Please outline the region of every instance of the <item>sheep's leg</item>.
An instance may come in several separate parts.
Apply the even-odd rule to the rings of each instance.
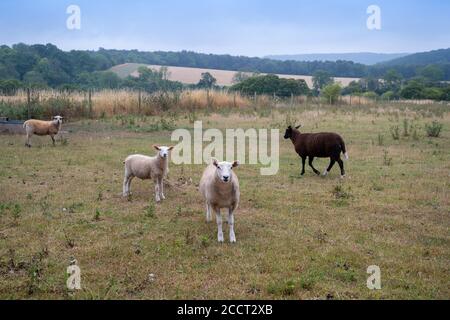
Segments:
[[[228,222],[230,230],[229,231],[230,243],[235,243],[236,241],[236,239],[234,231],[234,216],[233,209],[230,208],[229,211]]]
[[[133,177],[128,175],[129,174],[125,174],[124,180],[123,183],[123,196],[125,197],[129,196],[130,192],[130,187],[131,181]]]
[[[304,175],[305,173],[305,169],[306,157],[302,157],[302,168],[301,175]]]
[[[327,169],[323,172],[323,176],[325,176],[330,172],[336,161],[335,159],[331,158],[330,159],[330,163]]]
[[[211,210],[211,206],[207,201],[206,206],[206,220],[207,222],[211,222],[212,220]]]
[[[345,173],[344,166],[342,159],[338,158],[337,161],[339,165],[341,172],[341,178],[344,178],[345,177]]]
[[[164,178],[161,178],[160,181],[160,198],[163,200],[165,200],[164,189]]]
[[[55,146],[55,140],[54,135],[50,135],[50,136],[52,140],[53,146]]]
[[[27,147],[31,147],[30,140],[30,135],[27,131],[26,136],[26,141],[25,146]]]
[[[222,242],[221,243],[225,240],[224,239],[222,228],[222,219],[220,211],[220,208],[217,208],[216,211],[216,219],[218,230],[218,242]]]
[[[310,155],[309,160],[309,165],[312,169],[316,175],[320,175],[320,172],[316,169],[314,168],[313,163],[314,157],[311,157]]]
[[[123,183],[123,195],[124,197],[128,196],[128,192],[127,188],[128,182],[128,177],[125,175]]]
[[[155,198],[156,202],[160,202],[161,201],[160,196],[160,179],[159,177],[155,179]]]

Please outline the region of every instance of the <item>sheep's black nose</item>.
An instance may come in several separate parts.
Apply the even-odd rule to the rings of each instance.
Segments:
[[[223,176],[224,181],[227,182],[229,180],[229,176]]]

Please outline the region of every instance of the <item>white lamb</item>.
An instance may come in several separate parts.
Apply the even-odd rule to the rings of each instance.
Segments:
[[[168,175],[169,150],[170,152],[174,147],[159,146],[153,145],[154,148],[159,151],[157,155],[153,157],[137,154],[128,156],[124,162],[125,172],[123,184],[123,196],[126,197],[131,194],[130,189],[130,185],[133,178],[137,177],[143,180],[152,179],[155,183],[155,196],[156,202],[160,202],[162,198],[165,199],[163,185],[164,185],[163,180]]]
[[[223,243],[224,239],[222,228],[222,219],[220,211],[221,208],[228,208],[228,218],[230,243],[235,243],[236,239],[234,231],[234,212],[237,208],[239,203],[240,197],[239,181],[232,169],[239,165],[239,161],[229,162],[220,162],[213,158],[211,163],[205,170],[201,179],[199,188],[206,202],[206,219],[208,222],[212,220],[211,214],[211,210],[216,211],[216,220],[218,228],[218,241]]]

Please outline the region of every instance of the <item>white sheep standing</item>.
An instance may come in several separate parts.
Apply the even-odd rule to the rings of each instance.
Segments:
[[[236,239],[234,231],[234,212],[237,208],[239,203],[240,197],[239,181],[232,169],[239,165],[239,161],[229,162],[218,162],[218,160],[213,158],[211,163],[205,170],[201,179],[199,189],[206,202],[206,218],[207,222],[212,221],[211,210],[214,210],[216,214],[216,220],[218,228],[218,241],[223,242],[224,240],[222,228],[222,219],[220,209],[223,208],[228,208],[228,213],[229,235],[231,243],[235,243]]]
[[[49,121],[45,121],[32,119],[24,122],[23,126],[26,132],[26,142],[24,146],[31,147],[30,138],[33,134],[41,136],[48,135],[50,136],[54,146],[55,144],[55,140],[54,136],[57,135],[61,128],[63,117],[58,115],[53,117],[53,120]]]
[[[130,185],[133,178],[137,177],[143,180],[152,179],[155,183],[155,201],[160,203],[161,199],[165,199],[163,185],[164,185],[163,181],[168,173],[169,152],[174,148],[172,147],[154,145],[153,147],[158,150],[158,154],[153,157],[137,154],[128,156],[124,162],[125,172],[123,184],[123,196],[126,197],[130,194]]]

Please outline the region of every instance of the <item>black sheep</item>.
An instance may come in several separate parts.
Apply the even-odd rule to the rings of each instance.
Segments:
[[[309,165],[318,176],[320,172],[314,168],[312,164],[314,157],[325,158],[330,158],[330,163],[323,175],[327,175],[335,163],[338,162],[341,170],[341,177],[345,176],[344,164],[340,157],[341,151],[347,160],[348,158],[344,141],[341,136],[335,133],[301,133],[298,129],[300,126],[293,128],[290,125],[286,130],[284,137],[286,139],[291,139],[297,153],[302,159],[302,170],[301,175],[305,174],[305,166],[306,158],[309,157]]]

